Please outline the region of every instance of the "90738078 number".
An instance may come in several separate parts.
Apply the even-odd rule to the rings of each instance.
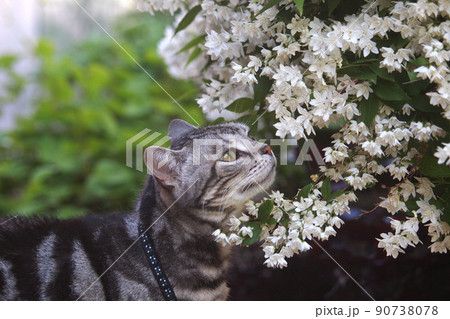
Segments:
[[[436,306],[381,306],[377,306],[375,310],[376,310],[376,315],[383,315],[387,316],[392,315],[418,315],[416,316],[425,315],[438,315],[438,307]]]

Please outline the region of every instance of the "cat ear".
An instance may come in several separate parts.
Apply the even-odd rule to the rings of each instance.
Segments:
[[[158,182],[165,188],[171,188],[175,186],[177,181],[177,161],[176,157],[178,152],[173,150],[161,147],[155,146],[150,146],[145,150],[144,155],[144,161],[146,164],[149,173],[153,175]]]
[[[170,122],[168,129],[168,135],[171,140],[176,139],[183,136],[187,134],[193,130],[197,129],[197,127],[190,124],[184,121],[179,119],[175,119]]]

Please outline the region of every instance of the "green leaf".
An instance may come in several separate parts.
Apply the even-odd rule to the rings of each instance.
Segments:
[[[355,62],[352,62],[353,65],[358,64],[366,64],[370,62],[378,62],[379,64],[380,60],[379,59],[368,56],[366,57],[364,57],[354,61]]]
[[[412,79],[411,81],[404,84],[403,83],[403,87],[406,93],[411,96],[414,96],[414,100],[417,96],[423,95],[424,90],[430,85],[430,82],[427,80],[416,79]],[[415,75],[417,73],[411,72]]]
[[[310,192],[312,187],[313,187],[313,183],[310,183],[302,188],[298,193],[296,199],[297,197],[297,201],[300,201],[301,198],[307,198]]]
[[[251,245],[257,241],[261,233],[262,229],[259,223],[255,222],[252,222],[247,225],[252,228],[253,234],[253,235],[251,238],[247,236],[244,237],[242,244],[246,246],[247,246]]]
[[[18,57],[13,55],[2,55],[4,56],[0,56],[0,67],[3,68],[10,68],[18,59]]]
[[[388,106],[394,109],[394,110],[401,111],[403,106],[405,105],[405,101],[391,101],[383,100],[382,102]]]
[[[417,73],[413,71],[407,71],[407,74],[410,81],[414,81],[418,80]]]
[[[377,83],[377,75],[369,68],[365,66],[355,65],[349,65],[347,66],[342,68],[338,70],[339,75],[340,74],[346,74],[352,77],[356,78],[360,80],[367,80],[375,84]]]
[[[290,221],[289,216],[285,215],[280,221],[280,224],[286,228],[288,227],[289,221],[289,219]]]
[[[390,73],[389,74],[385,68],[380,68],[379,62],[377,62],[375,63],[370,65],[369,68],[379,77],[386,80],[393,82],[395,82],[395,80],[394,76]]]
[[[195,46],[201,42],[205,39],[205,35],[200,35],[196,37],[195,37],[184,46],[183,48],[176,52],[176,54],[182,53],[182,52],[186,51]]]
[[[322,196],[326,201],[331,194],[331,185],[330,180],[331,179],[327,178],[322,182],[322,189],[321,187]]]
[[[439,107],[431,105],[429,99],[429,97],[424,95],[417,95],[419,96],[414,96],[414,98],[408,103],[416,110],[418,110],[423,112],[432,113],[438,113],[442,111]]]
[[[442,210],[444,208],[445,204],[442,200],[432,198],[432,199],[429,200],[429,203],[435,206],[437,209]]]
[[[410,199],[405,202],[407,208],[410,213],[413,213],[411,212],[419,209],[419,208],[417,204],[416,200],[412,199]]]
[[[190,9],[182,19],[176,28],[175,31],[174,35],[178,33],[180,31],[186,28],[194,20],[197,15],[201,10],[201,5],[197,5]]]
[[[379,101],[377,97],[373,94],[371,94],[367,100],[363,99],[360,104],[360,108],[359,108],[363,122],[365,123],[367,127],[370,127],[374,119],[378,112],[379,106]]]
[[[385,80],[379,80],[376,86],[374,87],[373,88],[374,92],[379,98],[383,100],[394,101],[406,101],[410,100],[410,98],[405,92],[400,85],[394,82],[390,82]]]
[[[332,12],[336,9],[341,1],[342,0],[327,0],[326,5],[327,3],[328,11],[328,16],[331,16]]]
[[[367,69],[362,69],[359,74],[355,75],[356,78],[360,80],[367,80],[375,84],[377,83],[377,75],[373,72],[372,71]]]
[[[421,173],[431,177],[436,177],[440,178],[445,177],[450,177],[450,168],[446,165],[444,165],[438,164],[437,160],[438,159],[433,156],[432,156],[426,155],[428,156],[424,156],[419,166],[420,168]]]
[[[303,14],[303,12],[304,0],[293,0],[296,5],[297,6],[299,11],[299,15],[302,16]]]
[[[428,59],[427,59],[423,57],[419,57],[419,58],[412,60],[408,61],[411,63],[417,66],[429,65],[429,63]]]
[[[443,212],[443,215],[441,215],[441,220],[449,224],[450,226],[450,210],[445,209]]]
[[[441,198],[444,204],[444,208],[442,209],[443,215],[441,215],[441,220],[447,222],[450,226],[450,187],[447,187],[444,191],[444,192]]]
[[[253,107],[255,104],[254,100],[249,98],[239,98],[227,106],[226,109],[233,112],[240,113],[241,113]]]
[[[39,57],[45,58],[49,58],[52,57],[55,51],[54,45],[51,41],[46,39],[43,39],[39,41],[35,49],[35,54]]]
[[[255,104],[259,104],[258,103],[262,104],[267,95],[271,88],[273,83],[273,80],[265,76],[260,76],[262,77],[257,77],[257,81],[259,82],[254,84],[254,100]]]
[[[343,193],[344,195],[344,190],[339,190],[335,192],[334,192],[329,196],[326,198],[327,203],[328,202],[329,202],[338,197],[342,195]]]
[[[274,204],[273,200],[267,200],[259,206],[258,211],[258,220],[264,223],[267,221],[273,209],[274,205]]]
[[[258,16],[267,10],[281,2],[283,0],[271,0],[255,15]]]
[[[189,62],[191,62],[199,56],[201,55],[202,51],[200,48],[201,47],[195,47],[195,48],[191,53],[189,56],[187,61],[185,67],[191,63]]]
[[[226,122],[224,118],[222,117],[220,117],[218,118],[212,122],[210,122],[210,125],[214,125],[224,123]]]
[[[269,218],[266,222],[266,224],[271,225],[275,225],[277,222],[275,218]]]

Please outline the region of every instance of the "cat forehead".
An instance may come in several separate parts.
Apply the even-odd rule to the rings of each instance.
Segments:
[[[243,138],[248,136],[249,127],[247,125],[240,123],[230,122],[232,123],[219,124],[198,128],[194,130],[188,134],[177,139],[173,139],[171,149],[181,149],[188,142],[197,139],[222,139],[239,138]]]
[[[242,135],[246,136],[248,135],[249,127],[246,125],[242,123],[236,123],[232,123],[220,124],[207,127],[205,129],[218,134],[235,135]]]

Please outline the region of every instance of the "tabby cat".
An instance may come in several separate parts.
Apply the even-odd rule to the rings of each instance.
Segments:
[[[163,268],[179,300],[226,300],[228,292],[225,275],[230,256],[230,248],[217,243],[212,233],[217,229],[225,226],[230,216],[242,211],[244,203],[270,185],[274,180],[276,161],[269,147],[248,136],[248,126],[238,123],[230,123],[198,128],[180,120],[170,122],[168,132],[171,142],[171,149],[153,146],[145,150],[145,161],[151,172],[134,211],[103,216],[92,215],[70,220],[61,220],[46,218],[24,218],[20,217],[0,220],[0,300],[164,300],[163,294],[151,270],[140,239],[139,225],[141,224],[153,242]],[[195,149],[200,141],[200,152]],[[250,141],[254,147],[245,147]],[[216,149],[223,149],[222,154]]]

